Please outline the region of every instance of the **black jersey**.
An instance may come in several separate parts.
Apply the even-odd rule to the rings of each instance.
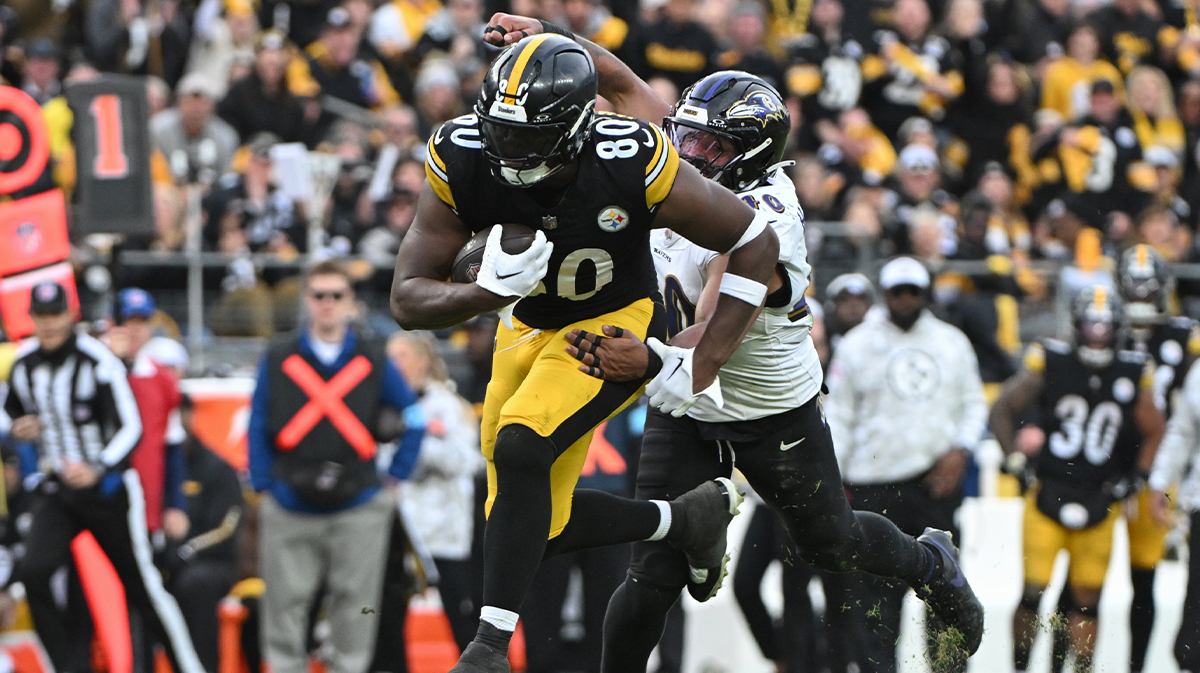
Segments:
[[[1149,339],[1144,342],[1131,341],[1125,348],[1145,353],[1155,361],[1154,391],[1158,402],[1169,416],[1173,408],[1173,399],[1176,393],[1182,386],[1190,364],[1200,352],[1200,328],[1195,321],[1186,317],[1172,317],[1165,323],[1157,326],[1151,331]]]
[[[591,125],[589,137],[580,152],[578,174],[567,189],[551,196],[538,188],[521,188],[500,183],[491,174],[489,164],[481,149],[478,117],[469,114],[444,124],[430,140],[425,172],[435,193],[475,233],[499,223],[517,223],[542,232],[555,245],[547,274],[534,293],[518,302],[513,314],[528,326],[553,330],[583,319],[597,317],[656,294],[657,283],[648,239],[658,208],[672,189],[679,166],[679,155],[660,129],[652,124],[620,115],[599,112]]]
[[[1076,487],[1099,490],[1117,471],[1117,465],[1131,455],[1136,456],[1141,444],[1141,434],[1136,424],[1134,410],[1141,390],[1148,389],[1152,384],[1151,360],[1144,354],[1131,351],[1118,351],[1111,364],[1100,370],[1090,369],[1081,362],[1067,343],[1048,339],[1031,347],[1026,357],[1026,368],[1036,371],[1041,367],[1044,382],[1039,401],[1039,416],[1047,439],[1037,459],[1037,475],[1042,482],[1064,482]]]

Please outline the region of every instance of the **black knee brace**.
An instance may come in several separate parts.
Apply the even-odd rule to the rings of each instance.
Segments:
[[[502,472],[521,474],[539,474],[548,473],[557,456],[553,444],[546,438],[542,437],[526,426],[515,424],[503,427],[498,433],[493,454],[493,461],[496,467],[498,480],[502,478]]]

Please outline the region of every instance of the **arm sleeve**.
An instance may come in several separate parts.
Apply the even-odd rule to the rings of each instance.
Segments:
[[[183,490],[183,485],[187,478],[187,470],[186,459],[182,444],[176,443],[170,443],[165,446],[165,452],[164,507],[187,511],[187,500]]]
[[[1190,458],[1200,447],[1200,368],[1193,367],[1186,378],[1183,392],[1168,423],[1165,435],[1158,448],[1148,481],[1150,488],[1159,491],[1164,491],[1181,479]]]
[[[268,426],[268,384],[267,359],[265,354],[260,362],[256,379],[255,391],[252,397],[251,412],[248,431],[248,463],[251,487],[259,493],[269,489],[273,481],[272,470],[274,456]]]
[[[955,445],[973,452],[977,446],[986,429],[988,410],[976,356],[969,342],[964,335],[959,341],[961,376],[957,379],[960,385],[959,398],[961,405],[961,420],[955,436]]]
[[[404,433],[399,440],[398,448],[389,469],[389,474],[399,479],[407,478],[416,464],[424,435],[424,427],[409,422]],[[382,402],[398,411],[403,411],[417,402],[417,397],[404,380],[398,369],[390,361],[386,361],[381,390]]]
[[[105,468],[113,468],[127,458],[140,440],[142,433],[142,427],[139,409],[128,381],[126,367],[114,356],[100,360],[96,365],[97,396],[108,396],[108,405],[113,414],[118,429],[100,455],[100,461]]]

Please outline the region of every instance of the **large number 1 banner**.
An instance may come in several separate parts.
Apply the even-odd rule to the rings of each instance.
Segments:
[[[148,105],[144,81],[140,78],[116,75],[105,75],[93,81],[71,85],[65,93],[74,115],[73,137],[76,148],[77,183],[74,228],[76,233],[137,233],[153,231],[153,215],[150,168],[150,142],[148,128]]]

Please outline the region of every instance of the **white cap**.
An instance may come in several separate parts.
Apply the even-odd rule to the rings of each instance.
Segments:
[[[898,162],[901,169],[907,171],[933,171],[938,169],[939,163],[937,155],[932,148],[921,144],[909,144],[899,153]]]
[[[1144,159],[1150,166],[1156,167],[1177,168],[1179,163],[1178,158],[1174,152],[1168,148],[1162,145],[1154,145],[1145,150]]]
[[[181,97],[192,95],[201,95],[211,99],[215,99],[220,96],[217,88],[207,76],[199,72],[194,72],[181,79],[176,88],[176,94]]]
[[[886,264],[880,271],[880,286],[886,291],[898,286],[907,285],[912,285],[922,289],[927,289],[930,284],[930,276],[925,267],[918,261],[910,257],[899,257]]]

